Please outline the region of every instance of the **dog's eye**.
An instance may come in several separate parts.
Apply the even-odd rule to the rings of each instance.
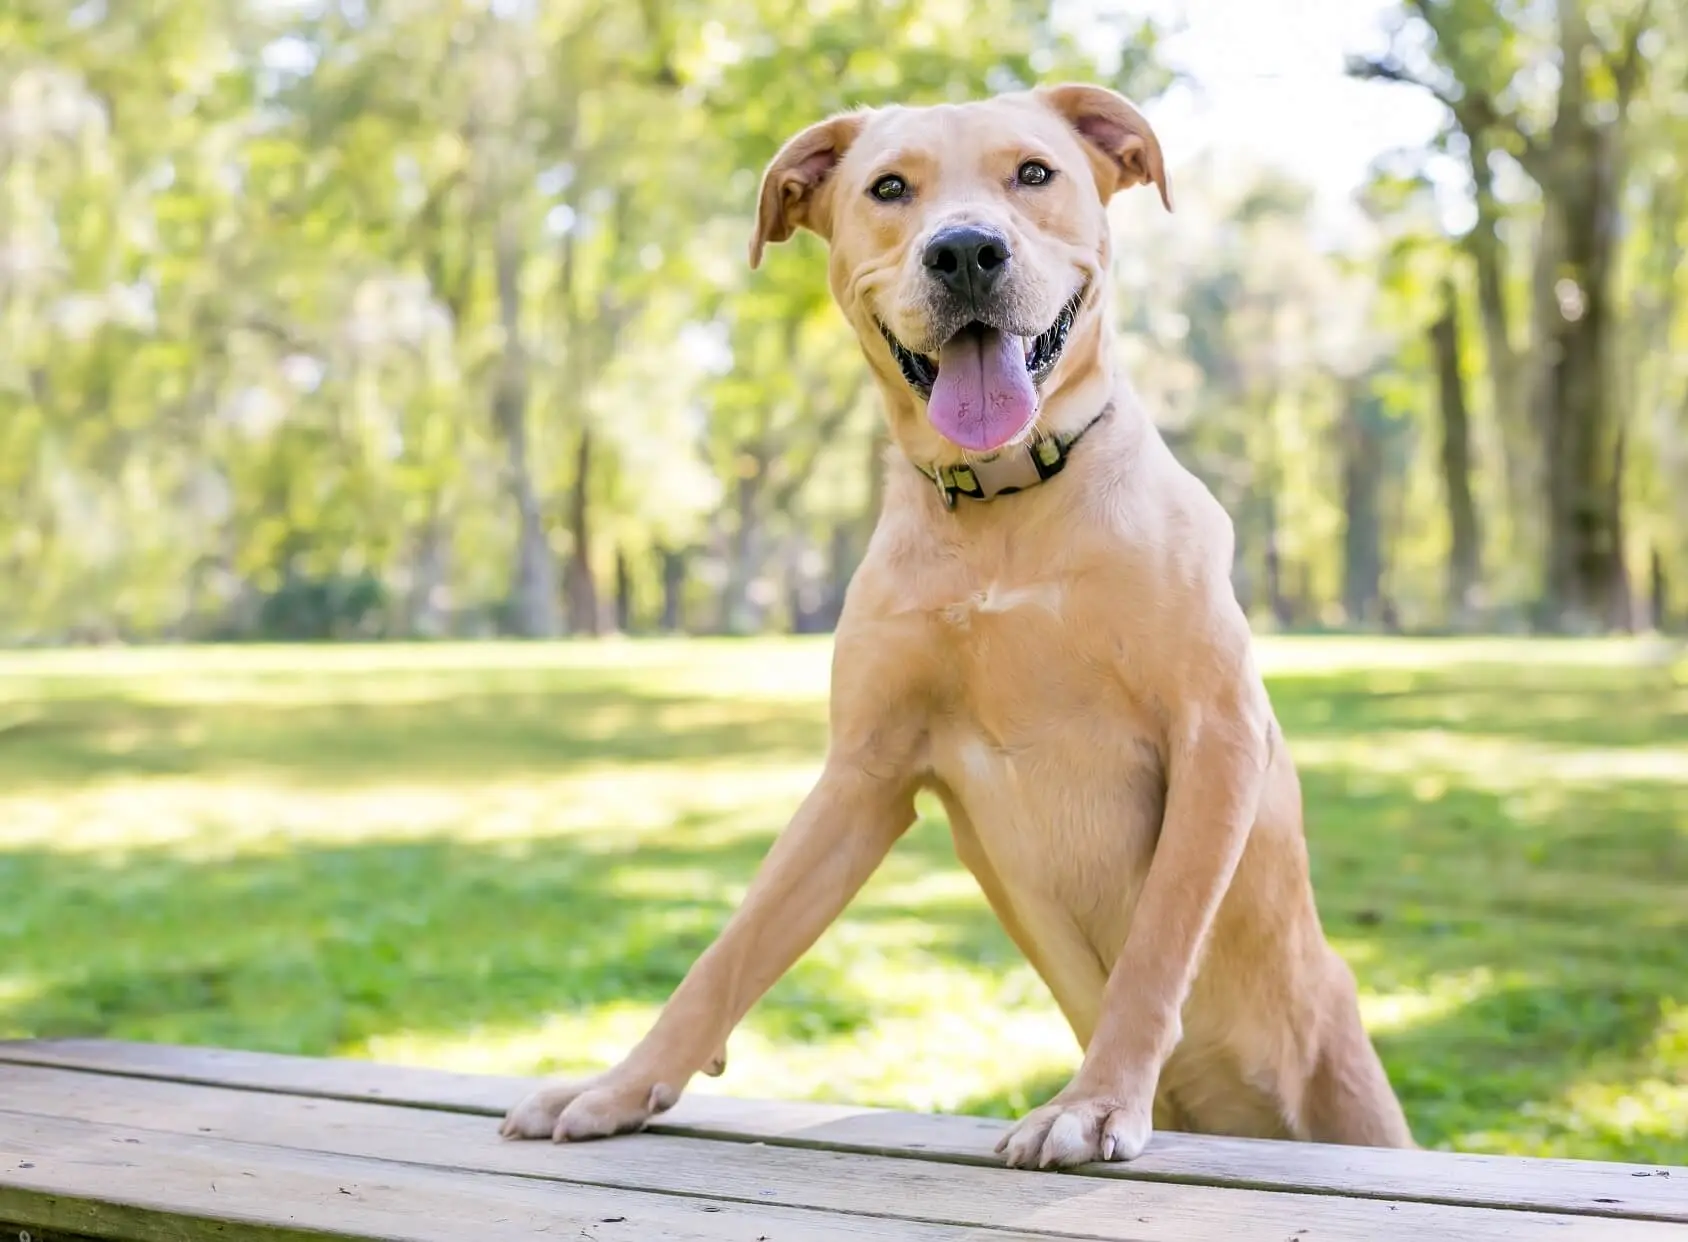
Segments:
[[[1044,184],[1052,178],[1054,173],[1046,164],[1036,160],[1028,160],[1020,166],[1017,172],[1017,179],[1020,184],[1030,186],[1036,186]]]
[[[908,192],[908,187],[903,178],[894,174],[890,174],[880,178],[871,185],[870,194],[880,201],[889,202],[904,198]]]

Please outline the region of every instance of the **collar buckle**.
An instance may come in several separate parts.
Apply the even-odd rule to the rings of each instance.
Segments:
[[[926,467],[910,462],[933,482],[945,511],[954,511],[958,494],[981,501],[1020,492],[1050,479],[1064,468],[1072,451],[1087,432],[1114,410],[1110,401],[1091,421],[1076,431],[1025,443],[985,459],[959,465]]]
[[[971,463],[971,472],[977,483],[982,500],[1013,493],[1035,485],[1043,480],[1031,445],[1020,445],[1008,451]]]
[[[954,510],[956,493],[952,485],[946,478],[946,468],[939,467],[934,470],[930,476],[935,485],[942,504],[946,510]]]

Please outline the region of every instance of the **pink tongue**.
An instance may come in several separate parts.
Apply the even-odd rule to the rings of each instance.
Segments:
[[[941,434],[963,449],[982,452],[994,450],[1013,440],[1032,422],[1036,413],[1036,396],[1024,360],[1023,338],[986,328],[963,330],[940,349],[938,372],[928,404],[928,419]]]

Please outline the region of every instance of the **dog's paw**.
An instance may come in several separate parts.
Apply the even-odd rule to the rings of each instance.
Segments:
[[[652,1116],[674,1107],[679,1092],[664,1084],[630,1080],[618,1081],[608,1074],[602,1078],[583,1082],[551,1084],[532,1093],[507,1114],[501,1127],[503,1137],[515,1139],[551,1139],[556,1142],[575,1142],[633,1132],[642,1129]]]
[[[593,1088],[594,1080],[551,1083],[531,1093],[507,1113],[500,1126],[500,1136],[509,1139],[536,1139],[551,1138],[564,1109],[577,1098]]]
[[[1152,1109],[1115,1096],[1076,1094],[1057,1098],[1028,1114],[1003,1137],[996,1149],[1010,1167],[1031,1168],[1069,1167],[1097,1161],[1128,1161],[1136,1158],[1146,1147],[1152,1131]]]

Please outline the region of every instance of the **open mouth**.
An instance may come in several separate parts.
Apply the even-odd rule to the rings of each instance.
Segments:
[[[1053,370],[1060,359],[1086,290],[1082,287],[1063,307],[1050,327],[1036,337],[1020,338],[1024,367],[1034,385],[1042,383]],[[883,323],[876,321],[906,381],[922,396],[930,397],[939,379],[941,354],[936,358],[914,351],[904,346]],[[982,338],[998,330],[979,321],[973,321],[958,329],[944,348],[966,337]]]

